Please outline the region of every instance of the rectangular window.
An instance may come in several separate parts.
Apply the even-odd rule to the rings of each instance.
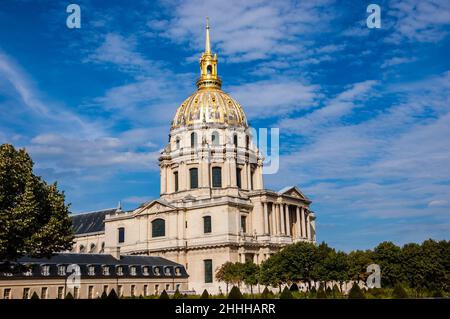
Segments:
[[[104,291],[107,295],[108,293],[108,285],[104,285],[103,288],[103,293]]]
[[[166,291],[170,290],[170,284],[166,284],[166,290],[165,288]]]
[[[222,187],[222,177],[221,168],[219,167],[213,167],[212,170],[212,187]]]
[[[134,297],[135,295],[135,285],[131,285],[131,296]]]
[[[155,294],[159,294],[159,286],[157,283],[155,286]]]
[[[78,287],[74,287],[73,294],[74,299],[78,299],[79,297],[79,289]]]
[[[179,189],[178,173],[179,172],[174,172],[174,183],[175,191],[176,193]]]
[[[120,243],[124,243],[125,239],[125,229],[124,227],[120,227],[119,229],[118,227],[118,242]]]
[[[242,188],[241,179],[241,173],[242,169],[240,168],[236,168],[236,180],[237,186],[238,188]]]
[[[204,225],[204,233],[211,233],[212,231],[211,220],[211,216],[205,216],[203,217]]]
[[[94,297],[94,286],[88,286],[88,299],[93,299]]]
[[[148,289],[148,285],[144,285],[143,289],[144,287],[143,291],[144,289],[144,296],[148,296],[149,294]]]
[[[118,295],[120,298],[123,294],[123,286],[122,285],[118,285]]]
[[[210,259],[206,259],[208,260],[204,260],[204,273],[205,283],[212,283],[213,281],[212,263],[212,260]]]
[[[189,170],[190,176],[190,187],[191,189],[195,189],[198,188],[198,169],[196,168],[192,168]]]
[[[59,288],[58,286],[57,295],[57,299],[64,299],[64,288],[65,287],[61,286]]]
[[[246,216],[243,216],[242,214],[241,219],[241,232],[246,233]]]
[[[47,297],[48,288],[46,287],[42,287],[41,290],[41,295],[40,299],[46,299]]]
[[[29,299],[30,295],[30,288],[24,288],[23,291],[23,299]]]
[[[9,288],[5,288],[4,290],[3,299],[11,299],[11,289]]]

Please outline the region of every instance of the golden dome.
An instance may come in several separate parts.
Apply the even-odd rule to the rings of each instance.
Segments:
[[[205,49],[200,59],[200,77],[196,83],[198,90],[184,101],[178,108],[174,119],[172,123],[172,128],[188,125],[207,123],[227,124],[241,126],[247,126],[245,115],[239,103],[234,100],[231,96],[221,90],[221,80],[217,72],[217,55],[211,53],[208,21],[207,19]]]
[[[205,88],[197,91],[186,99],[180,106],[177,111],[171,128],[174,128],[186,125],[209,123],[214,123],[234,125],[242,125],[247,126],[245,115],[239,103],[234,100],[231,96],[219,89]]]

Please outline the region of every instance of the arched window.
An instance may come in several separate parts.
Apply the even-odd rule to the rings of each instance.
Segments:
[[[197,146],[197,134],[194,132],[192,132],[190,136],[191,138],[191,147],[193,148]]]
[[[222,178],[221,167],[213,167],[212,170],[212,187],[222,187]]]
[[[209,65],[207,67],[207,73],[209,76],[212,72],[212,67],[213,66]]]
[[[211,138],[213,146],[214,145],[219,145],[219,136],[218,132],[214,131],[212,134]]]
[[[175,141],[176,145],[176,148],[177,150],[180,149],[180,139],[178,136]]]
[[[246,149],[250,148],[249,147],[250,142],[250,138],[247,134],[246,137]]]
[[[196,168],[191,168],[190,170],[189,168],[190,180],[190,188],[193,189],[199,188],[198,187],[198,169]]]
[[[204,229],[204,233],[210,233],[212,232],[211,217],[212,216],[204,216],[203,219]]]
[[[238,138],[237,134],[234,134],[233,139],[233,143],[236,148],[238,145]]]
[[[103,242],[102,241],[101,246],[99,253],[104,253],[105,243]]]
[[[85,246],[81,244],[79,247],[79,251],[80,253],[84,253],[85,251]]]
[[[165,220],[163,219],[154,219],[156,220],[152,221],[152,237],[161,237],[165,236]]]
[[[123,227],[119,227],[118,230],[118,243],[124,243],[125,241],[125,228]]]
[[[91,243],[89,251],[90,253],[94,253],[95,251],[96,245],[93,243]]]

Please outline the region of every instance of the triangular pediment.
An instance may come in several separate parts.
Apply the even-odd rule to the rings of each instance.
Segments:
[[[288,196],[304,200],[308,200],[308,198],[302,193],[298,187],[294,186],[292,186],[284,188],[278,192],[281,196],[282,195]]]
[[[147,214],[160,213],[174,210],[176,207],[163,200],[159,199],[149,201],[141,205],[135,212],[136,215],[141,214]]]

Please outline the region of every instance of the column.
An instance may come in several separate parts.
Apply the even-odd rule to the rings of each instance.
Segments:
[[[161,194],[165,194],[167,191],[167,182],[166,184],[167,178],[167,170],[165,164],[162,164],[160,169],[161,179]]]
[[[310,227],[309,222],[310,224],[309,218],[309,214],[307,214],[306,217],[306,223],[305,221],[306,227],[306,236],[308,239],[309,241],[310,239]]]
[[[305,238],[306,236],[306,226],[305,215],[305,211],[304,207],[301,207],[301,216],[302,232],[302,237]]]
[[[290,214],[289,205],[286,205],[286,210],[285,208],[286,214],[286,234],[289,236],[291,236],[291,227]]]
[[[301,225],[300,210],[299,206],[296,206],[296,229],[297,233],[296,236],[297,238],[301,238],[302,235],[301,230]]]
[[[263,202],[263,220],[264,230],[264,234],[269,234],[269,225],[268,210],[268,206],[267,208],[268,203],[267,202]]]
[[[276,235],[277,234],[276,219],[276,213],[277,209],[276,208],[276,204],[274,203],[272,203],[271,220],[272,223],[271,232],[272,235]]]
[[[186,164],[185,162],[181,162],[179,166],[178,174],[179,178],[179,190],[185,190],[189,188],[189,173],[187,170]]]
[[[247,183],[248,187],[247,187],[250,191],[252,188],[252,180],[251,167],[250,163],[248,163],[246,164],[247,168]]]
[[[230,171],[230,186],[235,187],[237,186],[236,175],[236,171],[237,167],[236,164],[236,160],[234,157],[230,157],[232,158],[229,158],[230,168],[229,173]]]
[[[285,225],[286,227],[285,222],[285,206],[284,204],[280,204],[280,208],[281,224],[280,222],[281,230],[281,234],[285,235],[283,234],[287,233],[285,231]]]

